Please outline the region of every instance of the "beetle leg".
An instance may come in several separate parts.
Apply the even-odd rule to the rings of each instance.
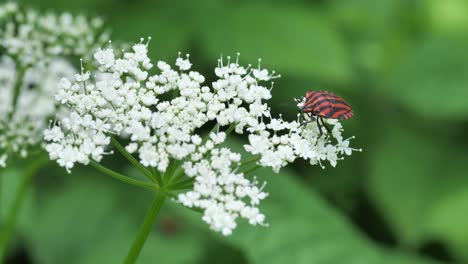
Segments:
[[[322,127],[319,121],[319,119],[317,116],[316,120],[320,135],[319,136],[317,139],[317,142],[319,138],[320,139],[323,134]]]
[[[306,115],[311,119],[306,121],[305,117],[302,115],[301,114],[301,119],[304,119],[303,123],[301,120],[301,124],[298,126],[300,127],[304,125],[306,125],[310,123],[315,121],[317,119],[310,114],[305,114],[304,112],[304,115]]]
[[[324,118],[320,118],[323,126],[325,127],[328,133],[327,136],[327,140],[328,138],[329,135],[331,138],[332,134],[331,129],[326,125],[323,119]]]

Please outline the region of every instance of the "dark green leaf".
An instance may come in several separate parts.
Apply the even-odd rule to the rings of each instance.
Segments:
[[[202,39],[202,47],[214,62],[221,53],[235,58],[236,52],[241,52],[242,61],[249,61],[256,67],[256,58],[263,58],[265,67],[277,69],[282,75],[312,76],[325,80],[342,81],[349,80],[351,74],[345,49],[341,39],[332,26],[324,17],[315,12],[307,12],[302,9],[287,7],[255,6],[245,6],[226,10],[220,9],[214,17],[210,16],[203,18],[205,23],[198,32]]]
[[[429,38],[416,45],[413,49],[409,51],[408,55],[397,69],[390,74],[390,81],[387,83],[385,93],[406,105],[406,107],[417,113],[436,118],[463,118],[468,116],[468,105],[465,100],[468,96],[468,74],[468,54],[465,49],[468,44],[468,38],[458,38],[446,36],[438,36]]]
[[[462,257],[466,256],[466,249],[468,245],[467,233],[468,225],[463,216],[468,208],[467,197],[468,190],[467,186],[466,167],[467,154],[454,147],[448,147],[446,140],[440,139],[436,145],[430,136],[422,136],[409,129],[393,128],[388,130],[386,134],[381,137],[386,139],[374,150],[370,162],[370,175],[368,189],[370,195],[393,228],[403,246],[416,248],[430,241],[444,241],[449,243],[453,252]]]

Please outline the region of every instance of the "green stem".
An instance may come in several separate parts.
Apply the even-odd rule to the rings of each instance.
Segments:
[[[172,97],[174,97],[172,99],[178,98],[177,97],[179,92],[178,89],[173,89],[172,93]]]
[[[180,167],[176,169],[172,177],[170,182],[168,183],[171,184],[177,181],[184,175],[183,170],[181,166],[178,166]]]
[[[15,112],[17,107],[18,101],[23,83],[24,76],[26,72],[26,68],[19,66],[17,66],[17,70],[14,88],[13,93],[12,106],[12,110],[10,113],[10,119],[12,118]]]
[[[193,178],[189,178],[181,181],[172,183],[167,186],[168,189],[173,190],[178,190],[184,187],[189,186],[195,181],[195,180],[194,176]]]
[[[94,161],[90,161],[90,165],[99,171],[107,175],[124,182],[135,186],[146,188],[152,190],[158,190],[159,188],[154,184],[149,183],[130,178],[130,177],[125,176],[107,168]]]
[[[201,145],[204,145],[210,137],[210,134],[213,133],[214,133],[219,130],[220,126],[218,123],[211,129],[211,130],[208,134],[203,140]]]
[[[175,182],[183,176],[183,172],[182,165],[183,160],[175,160],[175,159],[171,161],[167,170],[163,177],[164,179],[163,181],[165,186],[169,186]]]
[[[0,222],[1,224],[2,214],[3,214],[2,211],[3,210],[2,207],[2,199],[3,195],[2,188],[3,190],[2,184],[4,175],[3,177],[2,174],[2,170],[0,167]],[[1,257],[0,259],[1,261]]]
[[[26,192],[32,178],[40,167],[41,167],[45,160],[41,158],[39,158],[28,168],[24,174],[17,191],[11,207],[6,216],[6,221],[2,231],[0,234],[0,261],[2,260],[7,248],[8,241],[9,241],[15,227],[17,217],[25,196],[27,192]],[[0,176],[1,178],[5,176]]]
[[[162,174],[153,167],[152,168],[151,166],[150,171],[156,179],[156,180],[159,185],[159,186],[163,186],[163,181],[161,175]]]
[[[142,249],[155,222],[159,212],[166,198],[166,194],[163,192],[157,192],[155,197],[150,208],[130,249],[124,262],[126,264],[133,264],[137,259]]]
[[[132,156],[118,141],[118,140],[111,136],[111,139],[112,143],[123,156],[131,163],[144,175],[150,180],[153,182],[157,182],[157,181],[151,172],[149,171]]]
[[[173,188],[176,191],[181,191],[189,189],[193,189],[193,182],[191,183],[187,183],[184,185],[179,185]]]
[[[247,171],[242,172],[247,175],[248,174],[258,169],[258,168],[262,168],[260,167],[262,166],[256,165],[255,166],[249,169],[245,170]]]
[[[226,133],[226,136],[230,135],[233,130],[234,130],[236,126],[234,123],[230,125],[228,129],[227,129],[225,133]]]
[[[253,162],[259,161],[262,158],[259,156],[254,156],[250,158],[240,162],[239,166],[241,167],[242,166],[249,164]]]
[[[174,182],[168,185],[167,188],[171,190],[176,190],[180,188],[178,187],[184,186],[188,184],[193,184],[195,181],[195,177],[191,177],[193,178],[189,178],[176,182]]]

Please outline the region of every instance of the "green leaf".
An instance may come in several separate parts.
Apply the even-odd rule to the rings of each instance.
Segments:
[[[365,0],[332,0],[330,6],[332,10],[331,15],[347,29],[355,34],[371,36],[382,36],[397,28],[400,25],[396,23],[391,23],[398,19],[401,14],[402,9],[404,8],[408,1],[394,0],[383,0],[379,1]]]
[[[199,17],[205,22],[198,32],[202,41],[202,47],[214,63],[221,54],[235,58],[236,51],[241,53],[241,61],[248,61],[256,67],[257,58],[263,58],[264,65],[284,75],[310,76],[335,82],[342,82],[350,79],[351,71],[343,42],[330,23],[317,12],[307,12],[302,9],[289,7],[250,5],[227,10],[220,9],[212,16]]]
[[[112,25],[113,31],[112,38],[119,40],[124,40],[133,43],[139,42],[141,38],[153,37],[149,47],[151,57],[155,65],[157,60],[167,60],[172,63],[178,55],[178,52],[186,50],[188,41],[191,36],[191,30],[185,26],[189,23],[174,10],[170,9],[166,6],[152,1],[142,3],[138,5],[122,5],[116,4],[117,6],[114,12],[108,14],[108,24]],[[178,17],[181,19],[173,19]]]
[[[346,38],[346,43],[350,48],[349,55],[353,62],[353,66],[360,70],[355,72],[365,72],[364,76],[358,77],[362,80],[374,79],[378,80],[388,71],[388,67],[398,61],[402,54],[406,49],[414,34],[415,28],[421,18],[421,14],[413,11],[421,9],[419,1],[397,0],[382,0],[378,1],[368,0],[332,0],[330,6],[330,16],[340,27]],[[359,84],[364,85],[361,81]]]
[[[435,144],[432,137],[422,136],[414,130],[399,128],[398,124],[392,124],[392,128],[388,130],[386,134],[381,135],[382,141],[373,151],[370,161],[370,174],[367,189],[372,199],[389,222],[400,241],[405,247],[416,248],[427,242],[440,241],[447,242],[452,252],[461,258],[466,257],[466,248],[468,248],[468,223],[464,217],[468,208],[468,179],[466,175],[466,161],[468,157],[466,153],[442,139]]]
[[[468,95],[468,74],[468,54],[465,49],[468,44],[468,38],[444,36],[433,36],[417,44],[408,53],[404,60],[393,72],[389,74],[389,80],[385,87],[385,93],[404,104],[408,108],[417,113],[425,115],[434,118],[443,118],[460,119],[468,117],[468,105],[465,99]]]

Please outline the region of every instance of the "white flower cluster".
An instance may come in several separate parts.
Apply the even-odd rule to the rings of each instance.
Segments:
[[[232,169],[237,167],[240,161],[241,155],[233,152],[227,148],[214,148],[210,153],[210,158],[191,161],[187,161],[183,166],[184,170],[188,177],[194,177],[196,180],[193,190],[179,195],[179,201],[184,205],[188,207],[198,207],[204,209],[204,213],[203,220],[208,223],[213,230],[222,232],[225,235],[230,235],[236,226],[236,218],[240,216],[248,221],[252,225],[264,225],[265,216],[261,214],[257,206],[268,195],[262,189],[257,187],[256,182],[252,182],[245,178],[244,174]],[[225,132],[211,135],[213,142],[221,142],[220,137],[224,142]]]
[[[271,167],[276,173],[283,167],[292,162],[297,158],[301,158],[309,161],[311,165],[319,164],[323,168],[321,161],[328,160],[333,167],[337,165],[337,160],[342,159],[339,155],[351,155],[352,151],[358,150],[349,147],[349,139],[344,140],[341,134],[342,130],[342,125],[337,120],[329,119],[325,121],[329,124],[333,126],[332,133],[332,137],[336,139],[337,144],[333,145],[330,138],[320,133],[320,129],[316,123],[312,122],[304,126],[300,123],[295,121],[291,122],[287,122],[281,119],[276,119],[272,118],[265,129],[256,134],[249,134],[249,144],[244,146],[247,151],[255,155],[260,155],[259,164],[264,167]],[[326,134],[326,131],[321,132]]]
[[[9,152],[18,153],[22,157],[26,157],[31,146],[36,145],[43,140],[42,134],[48,123],[47,118],[53,116],[56,110],[55,103],[53,98],[58,89],[58,84],[61,78],[66,77],[72,77],[76,72],[75,68],[64,59],[54,59],[48,63],[46,67],[32,67],[27,70],[22,79],[20,89],[21,93],[18,99],[16,109],[14,114],[12,114],[12,102],[14,94],[14,88],[17,74],[15,64],[9,57],[3,56],[0,60],[0,167],[5,167]]]
[[[47,119],[54,115],[56,111],[56,104],[54,96],[58,89],[58,83],[62,77],[72,77],[76,72],[75,68],[64,59],[68,56],[86,57],[90,50],[95,49],[108,39],[107,34],[102,32],[100,19],[96,19],[89,22],[87,18],[80,16],[75,17],[67,13],[56,15],[51,13],[42,14],[32,10],[21,10],[14,2],[7,3],[0,4],[0,167],[5,167],[8,157],[13,153],[17,153],[22,157],[26,157],[31,146],[37,145],[42,139],[43,131],[47,126]]]
[[[47,63],[48,60],[63,55],[76,55],[80,57],[86,57],[90,50],[94,50],[107,41],[109,37],[107,33],[102,30],[103,23],[101,19],[97,18],[90,19],[84,16],[74,16],[69,13],[56,14],[52,13],[47,13],[43,14],[31,9],[25,10],[20,9],[15,3],[11,2],[0,5],[0,47],[19,64],[23,67],[34,65]]]
[[[265,225],[265,217],[257,207],[267,195],[255,180],[249,180],[244,173],[240,155],[222,145],[231,131],[248,134],[250,144],[245,146],[246,151],[259,156],[258,165],[271,167],[276,171],[298,157],[309,159],[312,164],[329,159],[333,166],[341,152],[349,154],[348,141],[341,138],[341,126],[335,121],[334,135],[340,143],[335,147],[325,138],[318,139],[318,129],[312,124],[301,126],[296,121],[288,122],[270,117],[270,111],[266,101],[271,98],[270,88],[261,85],[277,76],[265,69],[239,66],[238,61],[232,62],[228,56],[227,66],[220,60],[214,72],[219,79],[209,85],[204,85],[205,78],[199,72],[189,71],[192,65],[188,58],[177,57],[175,69],[163,61],[156,62],[158,71],[155,75],[148,72],[154,66],[147,55],[147,45],[141,42],[119,57],[112,48],[100,49],[94,54],[100,73],[95,76],[86,71],[72,79],[62,79],[56,100],[69,108],[68,115],[60,117],[58,122],[45,132],[46,148],[52,158],[68,170],[72,169],[75,163],[89,164],[90,160],[100,161],[110,143],[112,134],[128,138],[127,151],[136,155],[143,166],[155,168],[162,173],[170,170],[170,164],[180,164],[185,176],[194,180],[193,190],[180,194],[178,200],[186,206],[204,209],[203,219],[213,229],[229,236],[235,227],[238,218],[243,218],[253,225]],[[203,140],[200,131],[216,122],[215,129]],[[219,131],[226,126],[231,127],[224,131]]]

